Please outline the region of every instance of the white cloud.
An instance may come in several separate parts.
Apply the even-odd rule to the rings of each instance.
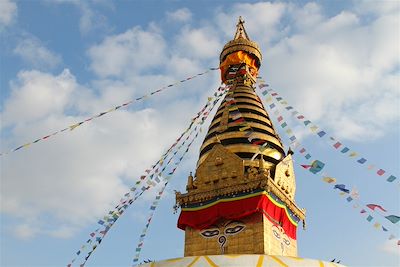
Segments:
[[[17,6],[15,2],[11,0],[1,0],[0,3],[0,30],[1,28],[2,27],[7,26],[13,22],[13,21],[17,15]]]
[[[32,38],[27,38],[18,43],[18,44],[14,50],[14,53],[20,56],[24,61],[37,68],[53,68],[57,66],[57,65],[61,63],[61,56],[58,55],[52,52],[43,45],[37,38],[31,37]]]
[[[183,22],[187,22],[191,20],[192,16],[192,14],[188,8],[182,8],[172,12],[167,12],[167,19],[174,21]]]
[[[190,58],[203,59],[218,58],[220,52],[222,48],[222,43],[219,41],[217,33],[210,27],[202,27],[204,28],[194,29],[184,28],[182,32],[178,35],[177,39],[178,45],[176,50],[176,54],[183,55]]]
[[[264,61],[267,66],[267,76],[273,86],[296,107],[307,116],[324,128],[332,129],[333,135],[342,138],[360,141],[372,139],[382,136],[384,132],[390,130],[388,126],[391,122],[398,121],[399,117],[392,112],[393,107],[399,106],[400,96],[394,84],[399,80],[392,75],[399,63],[399,53],[397,48],[399,38],[399,34],[395,27],[396,21],[393,15],[383,15],[366,22],[360,19],[360,15],[349,11],[340,13],[332,17],[325,17],[314,5],[313,10],[315,19],[311,20],[306,27],[279,40],[264,51]],[[311,6],[307,5],[302,8],[287,14],[294,17],[296,21],[301,20],[299,15],[309,11]]]
[[[56,115],[62,113],[68,104],[70,94],[77,87],[74,76],[66,69],[60,75],[55,76],[37,71],[23,71],[18,74],[18,80],[12,84],[12,89],[11,94],[5,105],[2,115],[2,120],[4,128],[12,124],[21,125],[37,120],[50,115],[51,114]]]
[[[104,41],[97,45],[90,48],[88,54],[92,62],[91,64],[91,68],[99,77],[109,77],[107,76],[120,77],[137,72],[138,72],[162,65],[165,61],[165,53],[166,53],[164,40],[160,34],[155,32],[144,31],[138,27],[134,27],[124,33],[107,37]]]

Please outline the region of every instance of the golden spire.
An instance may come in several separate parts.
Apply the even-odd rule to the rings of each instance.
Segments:
[[[244,25],[245,21],[243,20],[241,16],[240,15],[238,22],[236,26],[237,28],[234,38],[234,40],[241,38],[243,38],[249,40],[250,40],[244,27]]]
[[[238,22],[236,26],[237,27],[234,39],[225,44],[220,56],[221,65],[228,55],[238,51],[244,51],[256,58],[258,68],[261,64],[262,58],[261,50],[256,42],[251,41],[245,29],[244,24],[245,21],[239,16]]]

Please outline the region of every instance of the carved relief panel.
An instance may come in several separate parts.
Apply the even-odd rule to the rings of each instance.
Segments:
[[[294,200],[295,192],[296,188],[294,171],[293,168],[293,164],[292,157],[289,153],[282,161],[277,164],[275,174],[274,181],[283,191],[286,195],[288,195],[291,200]]]
[[[205,160],[198,168],[196,172],[196,178],[194,182],[196,187],[201,190],[201,189],[205,190],[217,187],[224,186],[228,186],[237,183],[243,176],[244,171],[244,167],[243,160],[235,154],[231,152],[220,144],[216,144],[213,148]]]

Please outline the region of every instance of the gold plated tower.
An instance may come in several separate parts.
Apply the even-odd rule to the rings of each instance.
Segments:
[[[296,232],[299,221],[305,219],[305,211],[298,208],[294,200],[296,187],[291,152],[285,153],[283,146],[263,105],[254,89],[262,57],[259,46],[249,38],[244,27],[244,22],[240,17],[234,38],[225,45],[220,56],[221,80],[231,87],[209,126],[208,132],[202,145],[195,175],[188,175],[187,193],[176,192],[176,200],[181,209],[178,226],[185,231],[185,256],[225,254],[263,254],[297,256]]]

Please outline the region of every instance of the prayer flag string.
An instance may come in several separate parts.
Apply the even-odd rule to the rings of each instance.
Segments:
[[[207,104],[192,118],[189,126],[171,146],[162,156],[158,162],[149,169],[145,170],[145,174],[141,176],[139,180],[135,184],[121,199],[119,204],[105,216],[97,222],[101,226],[89,234],[90,238],[81,247],[76,253],[75,258],[66,266],[71,266],[87,247],[91,249],[84,258],[84,262],[79,266],[84,266],[86,262],[97,247],[102,241],[104,237],[110,229],[129,206],[147,190],[161,182],[162,174],[175,156],[182,148],[191,135],[199,128],[197,125],[202,125],[207,117],[218,101],[225,93],[227,88],[223,86],[220,86],[213,96],[208,98]],[[180,159],[174,168],[168,175],[171,176],[175,171],[183,156],[181,156]],[[190,142],[185,151],[184,155],[188,152],[189,148],[193,141]],[[136,191],[141,185],[142,183],[146,184]],[[182,138],[186,135],[188,135],[185,140]],[[165,163],[170,156],[170,158],[166,164]],[[197,137],[198,133],[197,131],[195,138]],[[177,144],[182,141],[178,147]],[[190,129],[195,125],[194,129]],[[131,195],[135,192],[134,196]]]
[[[363,165],[370,171],[374,171],[375,175],[386,178],[386,181],[391,183],[397,179],[397,176],[393,175],[382,168],[377,167],[373,164],[367,164],[368,161],[366,157],[360,156],[358,152],[352,150],[342,142],[331,136],[329,136],[330,147],[336,151],[341,153],[342,155],[346,155],[350,158],[354,159],[359,165]],[[316,125],[309,120],[303,115],[288,104],[289,103],[275,91],[269,88],[267,89],[263,89],[261,88],[269,86],[262,81],[260,89],[262,90],[262,94],[265,96],[269,95],[266,99],[271,101],[273,96],[279,104],[283,106],[285,110],[289,111],[291,115],[299,121],[314,134],[321,138],[328,136],[327,132]],[[275,107],[275,103],[272,103],[267,106],[271,109]],[[285,124],[285,122],[282,123]]]
[[[189,77],[168,85],[162,87],[147,94],[140,97],[136,98],[114,107],[106,111],[101,112],[98,114],[79,122],[73,124],[60,130],[59,130],[30,142],[17,146],[17,147],[6,152],[0,153],[0,157],[20,150],[28,147],[32,145],[48,139],[60,133],[67,131],[67,130],[72,131],[77,128],[88,122],[120,109],[121,108],[125,108],[130,105],[138,101],[145,99],[150,96],[154,95],[163,91],[168,88],[172,87],[176,85],[193,79],[199,76],[201,76],[213,70],[217,70],[220,68],[210,68],[205,71]]]
[[[348,203],[353,202],[353,209],[360,209],[360,214],[367,215],[366,220],[371,223],[374,219],[374,227],[390,234],[388,239],[391,240],[397,238],[395,235],[390,233],[387,227],[386,227],[378,220],[377,220],[369,210],[371,210],[389,221],[394,225],[400,221],[400,217],[396,215],[388,215],[386,210],[381,205],[375,204],[361,204],[359,193],[355,188],[351,189],[346,185],[338,182],[337,178],[331,176],[325,172],[320,173],[326,164],[318,160],[313,160],[309,150],[304,147],[299,141],[275,105],[271,109],[279,122],[282,129],[285,129],[285,133],[291,141],[292,148],[297,150],[307,161],[312,163],[299,165],[306,170],[307,170],[315,175],[321,175],[323,182],[333,185],[333,189],[340,191],[339,195],[344,197]],[[267,103],[271,103],[273,99],[267,99]],[[386,213],[384,214],[378,212],[378,210]],[[292,131],[288,131],[289,128]]]

